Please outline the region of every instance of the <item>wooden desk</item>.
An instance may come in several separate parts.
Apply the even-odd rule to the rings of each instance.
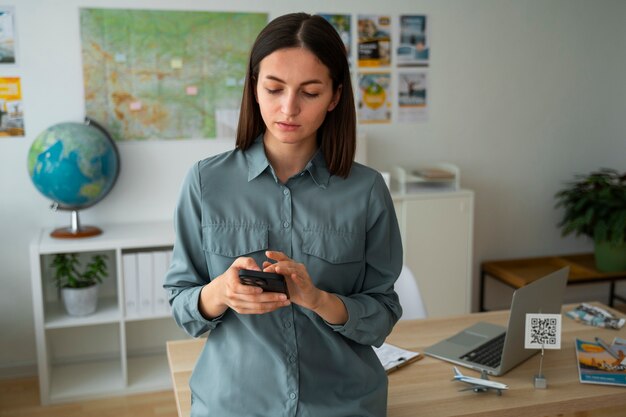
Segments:
[[[599,271],[595,267],[595,261],[593,253],[516,259],[481,262],[479,311],[485,311],[484,301],[485,293],[485,280],[487,276],[497,280],[515,289],[520,288],[548,274],[569,265],[570,269],[567,285],[606,282],[610,283],[609,294],[609,306],[613,307],[615,299],[626,302],[626,298],[615,293],[615,282],[626,278],[626,271],[608,273]]]
[[[465,385],[451,381],[453,373],[451,364],[428,357],[400,369],[389,375],[388,417],[405,417],[422,416],[507,417],[560,415],[603,408],[626,406],[626,391],[624,387],[584,384],[579,383],[574,346],[575,337],[592,340],[595,335],[611,342],[615,336],[626,337],[626,327],[618,331],[602,329],[583,325],[563,317],[562,350],[546,351],[544,359],[544,374],[548,381],[548,390],[534,390],[532,377],[538,372],[539,356],[534,356],[502,377],[492,379],[508,384],[511,388],[500,396],[490,393],[458,392]],[[484,321],[505,325],[508,318],[508,311],[498,311],[435,319],[401,321],[397,324],[387,341],[403,348],[421,352],[424,348],[449,336],[478,321]],[[205,341],[199,339],[168,342],[167,349],[180,417],[188,417],[190,410],[190,394],[188,382],[195,361]],[[465,375],[478,376],[477,372],[462,368]],[[571,309],[574,305],[564,306],[564,311]]]

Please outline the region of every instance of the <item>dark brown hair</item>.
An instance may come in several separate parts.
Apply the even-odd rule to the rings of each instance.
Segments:
[[[313,53],[329,70],[334,93],[341,86],[341,94],[337,106],[327,114],[317,133],[318,144],[325,158],[329,170],[332,174],[344,177],[348,176],[354,157],[356,145],[356,115],[348,61],[345,47],[334,27],[322,17],[303,13],[294,13],[281,16],[273,20],[260,32],[253,45],[250,55],[244,87],[236,141],[236,147],[243,150],[248,149],[259,134],[263,133],[266,127],[262,119],[259,106],[255,98],[255,89],[261,61],[267,56],[279,49],[301,47]]]

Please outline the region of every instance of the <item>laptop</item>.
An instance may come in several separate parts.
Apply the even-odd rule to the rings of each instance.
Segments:
[[[424,353],[429,356],[447,361],[496,376],[502,375],[535,354],[539,350],[524,348],[526,313],[560,314],[562,306],[563,296],[569,273],[569,267],[565,267],[516,290],[513,295],[507,328],[486,322],[479,322],[448,338],[425,349]]]

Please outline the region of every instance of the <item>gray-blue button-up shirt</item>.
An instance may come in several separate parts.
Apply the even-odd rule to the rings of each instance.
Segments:
[[[192,416],[241,417],[264,416],[270,417],[289,416],[325,417],[342,416],[385,416],[387,401],[387,377],[370,345],[381,345],[401,315],[401,309],[394,286],[402,265],[402,246],[393,204],[381,174],[356,162],[346,179],[329,174],[323,155],[318,151],[302,172],[283,184],[278,180],[266,157],[261,136],[247,151],[234,150],[201,161],[192,167],[184,182],[175,215],[176,240],[172,262],[165,280],[175,321],[193,337],[211,331],[190,379],[192,395]],[[220,318],[208,320],[199,313],[198,300],[202,286],[225,271],[238,256],[250,256],[261,266],[267,250],[281,251],[306,266],[314,284],[320,289],[336,294],[346,306],[350,319],[343,325],[330,325],[312,311],[293,304],[267,314],[244,315],[228,309]]]

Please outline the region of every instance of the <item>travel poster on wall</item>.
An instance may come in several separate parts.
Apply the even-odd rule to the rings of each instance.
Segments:
[[[418,72],[398,71],[398,122],[411,122],[426,121],[428,118],[428,112],[427,99],[428,93],[427,72],[423,71]]]
[[[391,65],[391,17],[387,15],[358,15],[358,67],[385,67]]]
[[[351,15],[337,14],[318,14],[326,20],[335,28],[344,44],[350,65],[352,65],[352,55],[351,50],[352,38],[351,34],[352,32]]]
[[[9,7],[0,7],[0,64],[15,64],[16,62],[15,38],[14,17],[14,9]]]
[[[427,16],[423,15],[400,15],[400,41],[396,51],[398,66],[427,66],[429,62],[430,51],[429,40],[427,33]]]
[[[117,141],[168,139],[234,138],[235,134],[249,52],[257,35],[267,23],[268,13],[241,13],[196,11],[81,8],[80,22],[86,115],[102,124]]]
[[[21,82],[20,77],[5,77],[0,79],[0,136],[24,136],[25,132],[24,127],[24,121],[22,105]]]
[[[390,73],[385,72],[383,73],[360,73],[358,77],[358,103],[357,101],[358,118],[360,123],[390,123],[391,119],[390,80]]]

